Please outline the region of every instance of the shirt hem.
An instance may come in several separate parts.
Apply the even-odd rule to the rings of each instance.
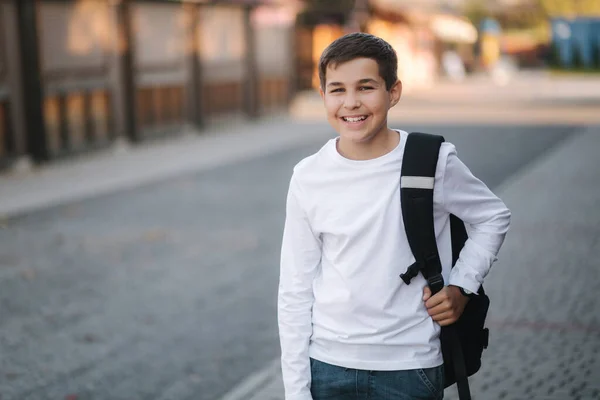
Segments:
[[[423,368],[432,368],[437,367],[443,364],[443,358],[441,355],[437,357],[429,359],[401,360],[403,361],[390,360],[372,361],[340,359],[323,354],[311,349],[309,352],[310,357],[319,361],[345,368],[349,368],[362,370],[379,371],[388,371],[411,370]]]

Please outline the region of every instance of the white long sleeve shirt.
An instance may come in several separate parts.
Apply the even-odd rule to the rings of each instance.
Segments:
[[[394,150],[376,159],[358,161],[346,159],[337,152],[335,139],[330,140],[317,153],[296,164],[290,183],[281,255],[278,313],[283,375],[286,400],[311,400],[310,388],[311,378],[309,357],[343,367],[367,370],[400,370],[435,367],[443,363],[439,340],[440,327],[428,314],[422,298],[426,282],[420,273],[408,286],[399,277],[414,261],[404,230],[400,201],[400,179],[402,159],[407,133],[400,130],[400,142]],[[441,147],[434,185],[434,225],[445,282],[476,292],[490,269],[502,244],[510,222],[510,211],[459,159],[452,144],[444,143]],[[468,224],[469,237],[455,266],[451,268],[451,257],[449,213],[455,214]]]

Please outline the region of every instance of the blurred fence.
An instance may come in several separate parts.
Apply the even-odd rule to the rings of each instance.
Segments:
[[[242,114],[252,118],[286,105],[291,95],[293,21],[277,9],[253,0],[238,0],[203,2],[170,1],[48,0],[0,0],[0,168],[24,157],[42,161],[104,147],[121,138],[135,142],[158,136],[174,135],[186,126],[199,126],[219,115]]]

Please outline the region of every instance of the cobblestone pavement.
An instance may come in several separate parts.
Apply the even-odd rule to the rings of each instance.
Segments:
[[[275,307],[279,253],[285,192],[293,164],[323,144],[320,139],[245,161],[177,176],[161,181],[0,221],[0,393],[2,400],[45,400],[49,399],[106,400],[215,400],[277,356],[278,346]],[[494,187],[573,132],[571,127],[454,127],[443,130],[447,137],[459,146],[464,161]],[[493,158],[491,163],[480,152]]]
[[[597,294],[600,290],[600,264],[597,256],[600,250],[600,160],[596,154],[600,146],[600,129],[592,129],[585,135],[574,139],[505,187],[500,193],[513,212],[513,228],[508,237],[499,262],[490,275],[486,286],[494,302],[489,322],[493,335],[490,348],[486,352],[486,365],[472,381],[476,399],[522,399],[583,400],[600,399],[600,304]]]
[[[214,130],[197,137],[141,146],[123,153],[61,163],[23,175],[0,176],[0,400],[192,400],[217,400],[255,371],[252,382],[227,394],[232,399],[281,399],[281,382],[276,378],[278,346],[275,307],[279,251],[285,193],[292,166],[332,135],[324,124],[297,124],[286,119],[242,125],[229,132]],[[598,380],[591,363],[598,324],[587,317],[597,305],[584,292],[583,302],[559,308],[563,292],[537,283],[522,267],[527,259],[538,269],[542,260],[558,273],[589,267],[589,263],[571,264],[570,252],[583,259],[592,253],[589,240],[594,237],[594,214],[576,226],[568,223],[574,216],[563,212],[564,221],[542,226],[544,237],[534,232],[507,246],[523,246],[522,255],[506,251],[490,280],[490,290],[512,256],[521,290],[533,280],[548,304],[533,302],[531,313],[493,317],[495,346],[488,350],[491,360],[501,359],[496,369],[483,369],[473,387],[502,396],[497,370],[527,371],[522,382],[506,380],[524,393],[529,384],[536,390],[543,368],[554,370],[559,363],[572,367],[567,374],[559,373],[555,384],[575,385],[580,399],[593,398],[595,386],[579,387],[576,379]],[[494,189],[562,140],[568,140],[574,128],[566,118],[563,126],[473,125],[473,112],[466,102],[448,121],[460,120],[469,126],[406,125],[407,121],[435,123],[436,108],[406,119],[399,127],[441,133],[457,145],[462,159]],[[540,197],[550,184],[533,182],[515,193],[531,195],[532,204],[524,212],[539,224],[553,197]],[[599,204],[593,192],[573,196],[591,210]],[[510,292],[515,303],[502,304],[494,296],[495,307],[521,310],[523,298]],[[573,175],[555,173],[549,179],[557,189]],[[598,278],[589,274],[575,278],[591,287]],[[574,239],[581,229],[589,242],[562,241],[565,236]],[[549,255],[536,258],[536,247],[541,240]],[[569,360],[581,351],[581,372]],[[592,162],[576,153],[570,163]],[[567,300],[575,286],[565,284]],[[530,368],[532,360],[540,360],[542,367]],[[586,150],[590,153],[598,143],[593,141]],[[561,394],[558,387],[548,398]],[[518,195],[511,207],[521,204]],[[539,317],[547,311],[552,318]],[[572,340],[581,340],[576,349]]]
[[[276,281],[275,262],[278,256],[285,190],[294,160],[313,149],[300,146],[291,150],[194,174],[9,219],[0,233],[0,388],[1,400],[61,400],[72,394],[77,400],[216,399],[250,372],[277,355],[277,332],[273,323]]]
[[[487,322],[491,332],[490,346],[484,353],[483,367],[470,381],[474,400],[600,400],[600,302],[597,295],[600,291],[600,211],[600,159],[597,154],[600,144],[600,128],[590,128],[586,133],[572,138],[562,146],[545,156],[501,186],[496,190],[513,212],[512,226],[497,263],[484,284],[493,302]],[[262,380],[254,382],[254,386],[246,388],[245,392],[227,400],[283,400],[283,389],[279,367],[273,363],[263,371]],[[458,396],[454,385],[445,391],[445,399],[456,400]]]

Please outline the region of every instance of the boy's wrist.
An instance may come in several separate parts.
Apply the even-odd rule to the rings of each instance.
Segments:
[[[469,290],[459,286],[460,287],[458,287],[462,295],[468,298],[473,298],[471,297],[477,296],[477,293],[475,293]]]

